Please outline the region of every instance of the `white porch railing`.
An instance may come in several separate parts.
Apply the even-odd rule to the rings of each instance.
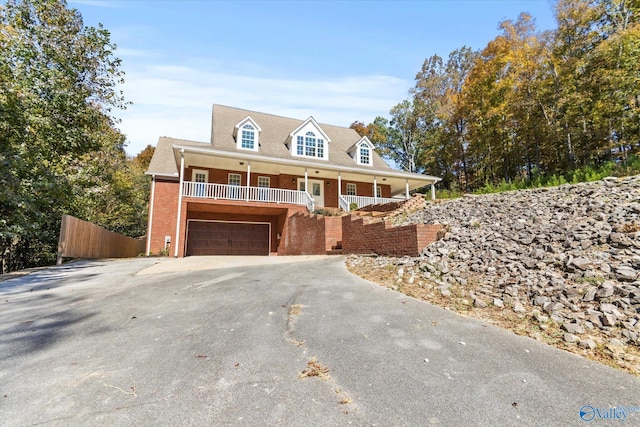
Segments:
[[[314,210],[314,199],[305,191],[301,191],[273,188],[238,186],[222,184],[214,184],[185,181],[183,184],[183,196],[188,197],[229,200],[247,201],[304,205],[308,208],[310,212]]]
[[[344,196],[340,195],[339,196],[339,208],[347,212],[350,210],[349,203],[345,200]]]
[[[347,195],[340,195],[339,198],[340,207],[346,211],[350,211],[351,204],[354,203],[358,206],[356,209],[371,205],[378,204],[382,204],[396,202],[401,201],[401,199],[392,198],[372,197],[359,196]]]

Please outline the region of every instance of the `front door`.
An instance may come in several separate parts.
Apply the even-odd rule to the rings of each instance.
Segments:
[[[308,179],[309,188],[308,193],[311,195],[315,202],[315,207],[324,207],[324,181],[318,180]],[[298,187],[299,191],[305,191],[305,182],[304,178],[298,178]]]

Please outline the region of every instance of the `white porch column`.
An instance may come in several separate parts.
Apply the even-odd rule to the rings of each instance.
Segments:
[[[409,186],[408,179],[406,179],[405,194],[405,198],[408,200],[410,197]]]
[[[247,167],[247,181],[246,185],[247,189],[245,190],[247,191],[246,198],[247,203],[249,200],[250,183],[251,169],[251,165],[249,160]]]
[[[155,179],[155,175],[152,175],[150,202],[149,214],[148,223],[146,255],[149,256],[150,254],[150,248],[152,231],[153,217],[154,202],[155,188],[156,181]]]
[[[305,170],[305,190],[308,194],[309,191],[308,184],[308,171],[306,167]]]
[[[434,200],[436,199],[435,186],[435,185],[433,182],[431,185],[431,199]]]
[[[180,226],[181,219],[182,199],[183,193],[184,171],[184,149],[180,149],[180,153],[181,157],[180,162],[180,170],[179,191],[178,208],[177,215],[176,234],[174,242],[175,246],[174,257],[178,257]]]
[[[341,173],[339,173],[338,176],[338,197],[340,200],[341,194]]]
[[[374,183],[373,187],[374,199],[374,204],[377,204],[377,178],[378,177],[374,176]]]

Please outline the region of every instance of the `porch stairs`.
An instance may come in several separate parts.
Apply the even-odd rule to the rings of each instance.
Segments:
[[[379,220],[383,220],[404,214],[414,212],[420,210],[425,209],[428,203],[425,199],[422,194],[417,194],[405,201],[400,201],[396,204],[378,205],[370,206],[357,210],[349,212],[349,215],[357,217],[371,217]],[[326,255],[343,255],[342,240],[334,242],[336,243],[331,246],[331,250],[326,251]],[[392,205],[390,210],[383,210],[390,207],[387,205]],[[377,209],[384,209],[382,210],[375,210]]]
[[[341,255],[343,254],[342,247],[342,241],[337,241],[336,244],[331,246],[331,250],[326,251],[326,254],[329,255]]]

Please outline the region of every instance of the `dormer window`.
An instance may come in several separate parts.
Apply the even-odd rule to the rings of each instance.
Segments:
[[[359,162],[360,164],[369,165],[371,164],[371,149],[367,146],[361,146],[359,150]]]
[[[259,147],[259,138],[261,129],[253,119],[249,116],[248,116],[237,124],[234,129],[234,136],[236,140],[237,149],[258,151]]]
[[[373,144],[369,141],[367,137],[362,137],[349,151],[350,155],[352,156],[358,165],[371,166],[373,165]]]
[[[255,150],[255,129],[252,125],[247,123],[242,127],[241,138],[241,148]]]
[[[309,118],[291,133],[288,140],[291,144],[290,148],[292,155],[296,156],[314,158],[328,160],[328,145],[331,141],[328,137],[322,130],[313,118]]]
[[[303,136],[299,135],[297,138],[297,154],[301,156],[311,157],[315,157],[324,158],[324,140],[321,138],[317,138],[314,132],[309,131]]]

